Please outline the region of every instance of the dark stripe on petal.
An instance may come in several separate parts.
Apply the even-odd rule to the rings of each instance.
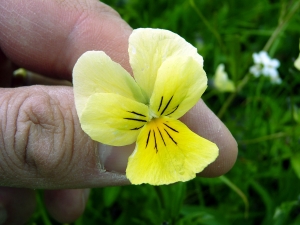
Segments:
[[[132,118],[122,118],[128,120],[132,120],[140,122],[148,122],[145,120]]]
[[[138,130],[144,126],[143,124],[143,126],[131,129],[129,130]]]
[[[166,129],[164,129],[172,141],[177,145],[177,143],[171,136]]]
[[[146,117],[145,115],[132,111],[127,111],[130,113],[141,116]]]
[[[163,95],[161,98],[160,104],[158,109],[158,113],[160,109],[163,101]]]
[[[154,149],[156,149],[156,154],[158,152],[156,138],[155,131],[153,130],[154,135],[154,139],[155,143]]]
[[[162,123],[170,129],[178,133],[180,132],[175,129],[164,123]]]
[[[173,95],[168,102],[163,110],[160,115],[162,115],[168,107],[173,97]]]
[[[162,139],[165,146],[166,146],[165,142],[160,130],[159,131],[159,127],[158,130]]]
[[[179,105],[177,105],[174,110],[170,113],[164,116],[169,116],[170,115],[176,111],[178,109]]]
[[[150,136],[151,132],[151,129],[148,133],[148,135],[146,143],[146,148],[147,148]]]

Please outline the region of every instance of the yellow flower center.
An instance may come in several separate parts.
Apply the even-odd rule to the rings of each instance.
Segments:
[[[167,118],[160,117],[159,118],[155,118],[151,120],[151,121],[147,123],[148,131],[147,140],[146,138],[145,148],[149,147],[149,146],[153,147],[156,151],[157,152],[158,151],[160,146],[166,146],[167,140],[168,139],[172,141],[170,142],[176,145],[177,145],[177,143],[174,137],[174,132],[179,134],[179,131],[171,127],[166,119]]]

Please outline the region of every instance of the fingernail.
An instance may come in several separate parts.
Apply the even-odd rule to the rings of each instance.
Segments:
[[[5,208],[1,203],[0,205],[0,225],[4,224],[6,222],[7,218],[7,212]]]
[[[110,153],[111,155],[112,146],[110,146],[100,143],[98,143],[99,158],[100,162],[101,169],[106,169],[105,167],[105,163],[109,157]]]
[[[134,149],[135,145],[136,144],[133,144],[125,146],[120,147],[110,146],[99,143],[98,147],[99,151],[99,155],[101,163],[102,169],[104,169],[111,172],[124,173],[125,173],[126,168],[127,166],[128,158],[132,153]]]

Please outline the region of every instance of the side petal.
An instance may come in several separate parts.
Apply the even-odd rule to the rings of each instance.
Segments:
[[[77,61],[73,69],[73,80],[75,103],[78,115],[81,115],[86,103],[88,98],[93,94],[98,93],[113,93],[121,95],[127,98],[141,102],[145,102],[145,98],[144,98],[140,89],[135,81],[128,72],[117,63],[112,61],[104,52],[100,51],[89,51],[82,54]]]
[[[166,60],[159,69],[153,93],[150,102],[151,115],[156,118],[160,116],[166,116],[177,119],[183,115],[195,105],[207,87],[207,76],[200,63],[191,57],[181,57],[177,56],[175,57],[171,57]]]
[[[93,140],[106,144],[116,146],[121,146],[131,144],[136,140],[141,129],[149,119],[148,110],[148,106],[119,95],[110,93],[98,93],[90,96],[82,113],[81,117],[79,117],[82,128]]]
[[[195,177],[197,173],[201,172],[204,168],[215,160],[218,155],[218,147],[213,143],[197,135],[190,130],[181,122],[177,120],[173,120],[165,117],[152,120],[143,127],[138,137],[136,147],[129,159],[126,171],[126,175],[132,184],[137,184],[148,183],[152,185],[157,185],[168,184],[180,181],[187,181]]]
[[[203,58],[197,53],[197,49],[187,42],[183,38],[176,34],[172,32],[167,30],[146,28],[141,28],[133,31],[129,39],[129,49],[130,63],[133,70],[134,76],[137,82],[142,89],[146,94],[149,100],[152,94],[158,70],[163,63],[170,57],[174,56],[191,57],[200,64],[203,65]]]

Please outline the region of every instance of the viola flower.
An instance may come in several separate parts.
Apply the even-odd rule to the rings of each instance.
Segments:
[[[73,70],[73,79],[75,103],[82,129],[94,140],[108,145],[123,146],[136,142],[135,148],[128,160],[126,175],[132,184],[148,183],[154,185],[170,184],[179,181],[186,181],[191,179],[217,158],[218,154],[218,147],[213,143],[199,136],[178,120],[182,116],[195,105],[207,87],[207,78],[203,68],[203,59],[197,52],[195,48],[178,35],[166,30],[146,28],[134,30],[129,39],[129,56],[134,78],[123,68],[117,63],[112,61],[103,51],[88,51],[81,56],[76,63]]]
[[[277,69],[280,65],[280,62],[276,59],[271,59],[267,53],[268,52],[262,51],[258,53],[255,53],[252,55],[255,65],[251,66],[250,69],[250,73],[251,73],[256,77],[263,75],[267,77],[270,77],[271,82],[273,83],[277,83],[277,84],[281,83],[281,79],[279,76]]]
[[[235,87],[233,81],[232,81],[228,78],[228,74],[226,73],[224,64],[219,64],[217,68],[214,77],[213,82],[214,80],[214,85],[217,90],[221,92],[233,92],[235,91]]]

